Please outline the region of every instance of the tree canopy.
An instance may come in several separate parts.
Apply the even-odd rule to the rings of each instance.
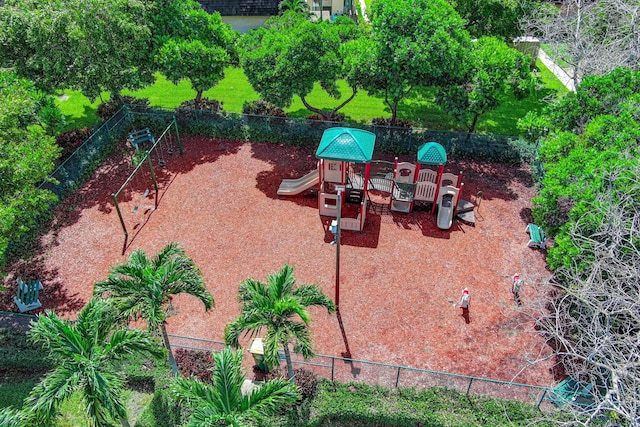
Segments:
[[[75,88],[92,100],[99,98],[102,91],[108,91],[116,98],[124,88],[134,90],[139,89],[153,82],[153,51],[150,47],[152,34],[148,18],[148,3],[135,0],[50,0],[39,2],[33,1],[9,0],[0,10],[0,57],[4,58],[5,65],[13,67],[19,75],[34,81],[38,88],[50,93],[57,89]]]
[[[467,128],[470,133],[474,132],[477,121],[481,115],[498,107],[501,100],[509,92],[519,99],[529,95],[533,91],[535,82],[531,74],[529,65],[530,58],[515,50],[499,39],[491,37],[483,37],[473,43],[468,59],[468,71],[466,83],[438,88],[436,99],[440,106]]]
[[[212,88],[224,77],[224,71],[226,67],[237,60],[237,54],[235,44],[236,35],[229,25],[222,22],[219,13],[210,14],[200,9],[187,9],[183,14],[180,20],[180,26],[172,31],[166,30],[167,34],[160,37],[162,41],[155,56],[159,71],[175,84],[187,78],[196,92],[195,105],[199,107],[203,92]]]
[[[408,95],[415,86],[442,86],[463,82],[465,74],[466,61],[470,43],[469,35],[464,29],[464,22],[450,4],[443,0],[378,0],[372,4],[371,14],[372,33],[369,39],[360,41],[355,49],[358,55],[353,64],[356,68],[352,73],[354,79],[361,82],[363,88],[371,94],[384,98],[392,114],[391,120],[394,124],[397,114],[398,103]]]
[[[308,102],[307,97],[317,83],[332,98],[338,99],[341,95],[336,82],[345,75],[344,65],[346,52],[340,50],[343,42],[356,35],[355,23],[342,21],[336,26],[327,22],[310,22],[294,12],[288,10],[283,15],[270,19],[264,27],[250,32],[242,37],[241,64],[250,83],[263,99],[281,108],[290,106],[295,95],[299,96],[306,108],[327,118],[331,118],[335,113],[354,97],[358,89],[357,82],[350,80],[352,93],[346,101],[332,108],[311,106]]]
[[[36,90],[31,82],[19,78],[12,72],[0,71],[0,254],[4,255],[9,243],[19,241],[22,235],[35,226],[35,219],[49,208],[49,204],[56,198],[51,192],[37,189],[37,185],[44,180],[55,167],[54,162],[60,151],[56,145],[53,137],[47,135],[47,130],[53,132],[61,117],[51,98]],[[55,121],[47,123],[50,118]]]
[[[520,26],[520,21],[522,17],[530,14],[537,6],[539,2],[532,0],[449,0],[454,8],[465,21],[465,29],[469,32],[472,37],[477,38],[488,36],[498,37],[502,39],[506,42],[510,42],[515,38],[522,35],[522,30]]]

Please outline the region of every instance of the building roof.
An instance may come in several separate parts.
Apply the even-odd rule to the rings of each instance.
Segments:
[[[429,142],[420,146],[418,150],[417,159],[418,163],[422,164],[431,165],[442,165],[446,164],[447,158],[446,152],[444,148],[439,143],[435,142]]]
[[[325,130],[316,153],[316,157],[322,159],[348,161],[356,163],[367,163],[371,162],[374,149],[376,136],[372,133],[364,130],[351,128],[336,127]]]

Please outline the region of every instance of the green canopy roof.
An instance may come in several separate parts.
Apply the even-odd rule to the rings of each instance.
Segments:
[[[375,134],[364,130],[351,128],[336,127],[325,130],[316,153],[316,157],[322,159],[348,161],[356,163],[367,163],[371,162],[376,138]]]
[[[435,142],[428,142],[419,147],[417,156],[417,160],[419,164],[433,165],[442,165],[446,164],[447,158],[445,149],[439,143]]]

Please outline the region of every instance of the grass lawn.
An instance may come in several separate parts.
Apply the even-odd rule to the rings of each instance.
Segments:
[[[561,83],[538,60],[539,75],[543,82],[543,87],[535,94],[519,102],[511,97],[505,98],[499,108],[480,117],[477,127],[477,132],[510,135],[518,135],[517,120],[529,111],[540,111],[545,105],[544,99],[556,92],[566,92]],[[417,127],[447,130],[464,130],[435,103],[433,88],[416,88],[408,99],[404,100],[398,107],[398,117],[411,121]],[[203,96],[223,101],[225,111],[240,113],[244,102],[256,100],[260,97],[252,88],[241,69],[228,68],[224,79],[214,88],[206,92]],[[195,98],[195,93],[187,80],[175,85],[158,73],[155,84],[139,91],[125,91],[124,94],[148,98],[152,106],[174,108],[184,101]],[[79,127],[92,126],[98,121],[96,110],[101,100],[92,103],[78,91],[66,91],[58,95],[57,102],[62,112],[67,118],[66,130]],[[347,119],[357,122],[367,122],[376,117],[390,117],[390,111],[383,99],[370,96],[364,91],[360,91],[355,98],[340,111],[346,115]],[[332,109],[352,93],[344,81],[340,81],[339,86],[342,96],[341,100],[331,99],[317,84],[307,100],[311,106],[327,109]],[[292,105],[286,109],[290,116],[304,118],[311,114],[304,106],[298,97],[294,97]],[[104,93],[102,99],[108,99],[109,95]]]

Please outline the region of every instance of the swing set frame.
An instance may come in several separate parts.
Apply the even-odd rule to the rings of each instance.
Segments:
[[[158,208],[159,202],[159,189],[154,169],[151,158],[151,154],[156,150],[158,146],[162,147],[161,143],[166,143],[165,139],[169,137],[172,127],[175,131],[176,139],[180,155],[184,153],[179,133],[175,115],[170,124],[165,128],[160,137],[156,139],[152,146],[146,152],[144,156],[139,162],[134,169],[121,186],[112,196],[115,208],[125,237],[123,247],[122,254],[124,255],[129,242],[129,233],[120,207],[118,201],[118,196],[123,192],[125,188],[135,177],[145,163],[148,165],[155,192],[154,201],[154,210]]]

